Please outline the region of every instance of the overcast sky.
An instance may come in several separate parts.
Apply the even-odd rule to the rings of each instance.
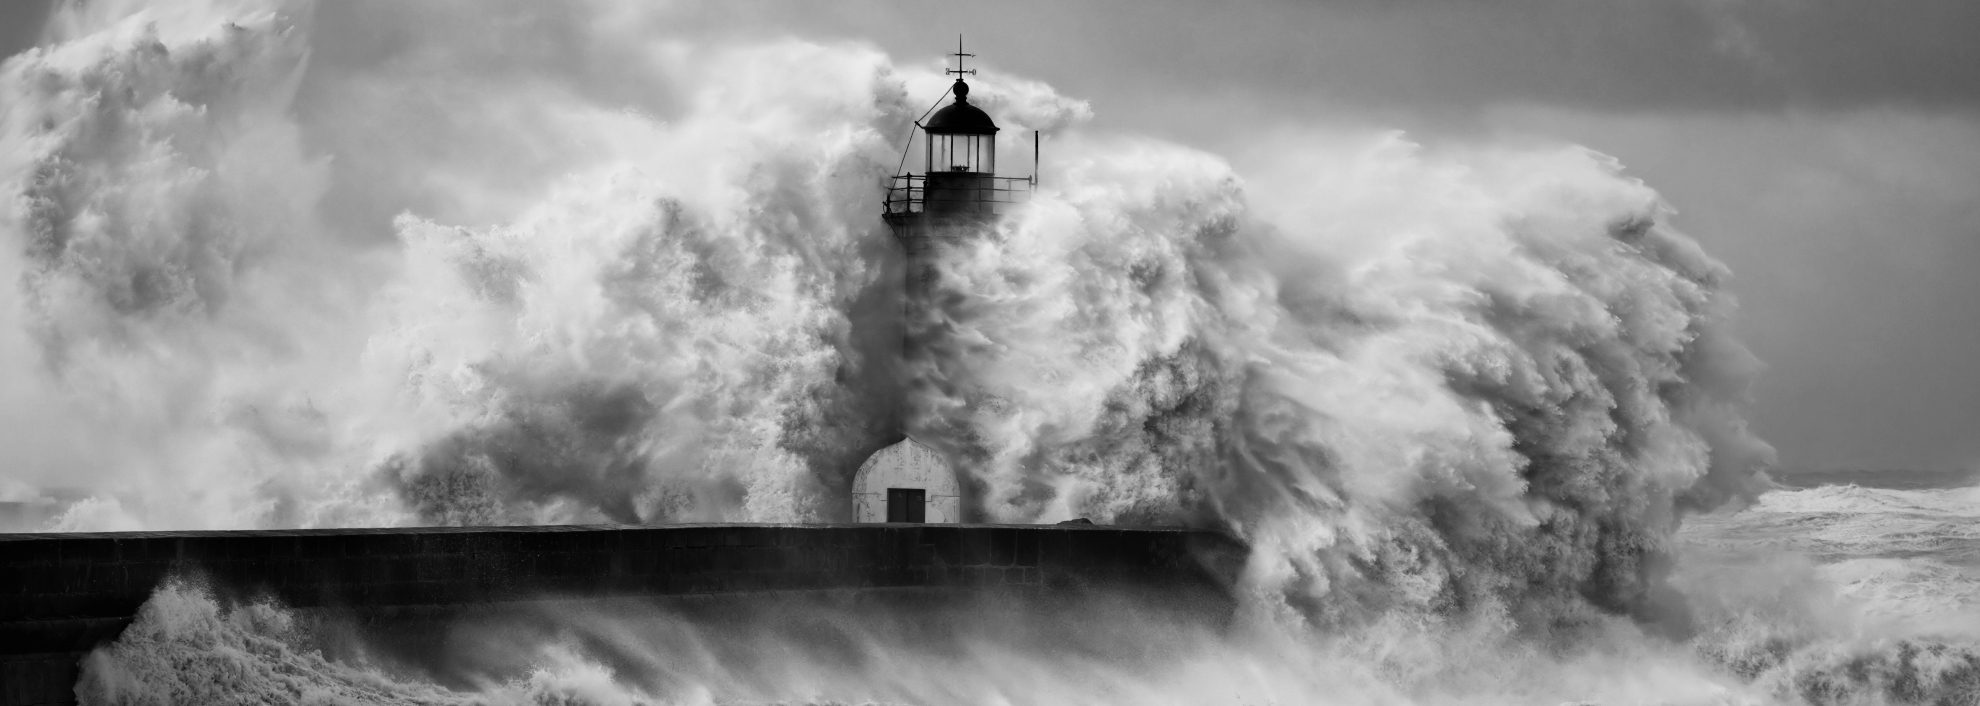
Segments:
[[[1214,3],[1150,0],[1093,2],[893,3],[713,2],[670,19],[709,33],[871,42],[903,62],[937,62],[962,31],[986,70],[1020,73],[1092,102],[1096,129],[1149,133],[1224,154],[1243,172],[1260,135],[1320,127],[1331,130],[1403,129],[1432,149],[1489,143],[1579,143],[1616,156],[1680,210],[1676,223],[1734,269],[1743,338],[1769,367],[1760,382],[1752,421],[1789,467],[1947,468],[1980,464],[1980,195],[1980,1],[1938,0],[1878,3],[1801,0],[1512,0],[1486,3],[1467,0]],[[0,53],[12,54],[34,41],[45,0],[8,0],[0,6]],[[318,12],[327,27],[362,5],[330,2]]]

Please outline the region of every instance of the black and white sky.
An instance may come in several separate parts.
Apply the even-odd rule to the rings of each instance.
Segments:
[[[787,36],[868,43],[904,62],[939,62],[962,31],[984,70],[1022,74],[1092,103],[1095,128],[1149,134],[1222,154],[1239,169],[1268,158],[1274,140],[1400,130],[1430,150],[1460,150],[1492,145],[1578,143],[1615,156],[1677,208],[1676,224],[1734,269],[1742,338],[1768,366],[1756,389],[1752,422],[1791,468],[1950,468],[1980,466],[1980,187],[1980,1],[1940,0],[1876,3],[1811,0],[1508,0],[1491,3],[1455,0],[1210,3],[1150,0],[899,3],[849,0],[831,3],[746,1],[693,5],[665,15],[672,28],[741,38]],[[36,42],[48,0],[9,0],[0,6],[0,54],[12,55]],[[342,15],[364,11],[361,4],[327,3],[319,9],[320,33],[367,26]],[[335,62],[337,49],[318,42],[318,61]],[[352,43],[383,41],[369,28]]]

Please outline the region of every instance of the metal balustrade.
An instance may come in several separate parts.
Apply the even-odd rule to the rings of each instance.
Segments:
[[[959,213],[975,213],[1002,214],[1006,205],[1026,202],[1033,189],[1034,180],[1029,177],[1007,177],[981,176],[969,180],[976,185],[944,184],[935,189],[933,201],[941,210]],[[928,212],[931,199],[926,174],[910,174],[891,176],[887,186],[883,215],[891,220]]]

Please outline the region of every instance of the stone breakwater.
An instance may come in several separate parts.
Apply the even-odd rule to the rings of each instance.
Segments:
[[[707,596],[746,601],[757,595],[917,596],[920,602],[989,594],[1018,600],[1104,590],[1152,596],[1226,614],[1246,548],[1228,535],[1206,530],[1080,526],[934,525],[797,525],[727,524],[650,526],[614,525],[507,527],[27,534],[0,535],[0,705],[70,703],[80,660],[91,649],[118,636],[161,583],[176,577],[206,582],[224,596],[273,599],[293,608],[328,610],[360,620],[442,619],[500,605],[540,600],[630,599]]]

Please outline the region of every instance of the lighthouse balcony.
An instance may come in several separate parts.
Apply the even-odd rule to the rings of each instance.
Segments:
[[[924,174],[904,174],[890,177],[886,194],[883,214],[887,222],[897,224],[920,216],[957,219],[993,218],[1002,213],[1010,205],[1024,202],[1032,192],[1034,181],[1028,177],[1000,177],[980,172],[953,171]]]

